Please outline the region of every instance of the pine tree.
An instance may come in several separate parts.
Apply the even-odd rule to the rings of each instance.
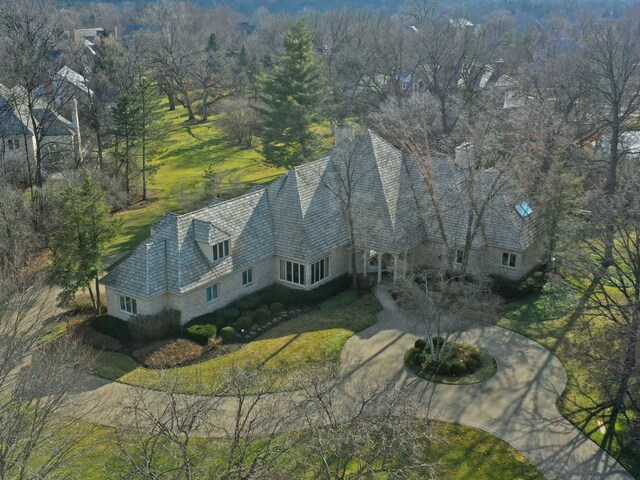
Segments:
[[[102,270],[102,264],[108,244],[118,231],[118,224],[110,212],[110,207],[105,203],[103,191],[90,174],[86,174],[81,185],[70,185],[59,194],[61,213],[59,217],[61,224],[58,232],[52,241],[52,253],[51,275],[55,284],[63,288],[59,298],[63,305],[70,301],[80,289],[88,289],[96,312],[100,312],[100,297],[98,285],[98,276]],[[95,295],[91,288],[93,280],[96,286]]]
[[[218,51],[219,47],[218,41],[215,33],[211,33],[208,39],[206,50],[207,54],[212,52],[214,53]]]
[[[320,85],[318,79],[318,72],[312,50],[312,35],[304,19],[300,19],[291,25],[284,34],[284,53],[279,64],[266,79],[263,85],[261,99],[266,106],[258,109],[263,124],[262,135],[263,149],[267,163],[278,166],[288,167],[302,163],[313,156],[316,138],[310,128],[317,119],[317,112],[320,95]]]

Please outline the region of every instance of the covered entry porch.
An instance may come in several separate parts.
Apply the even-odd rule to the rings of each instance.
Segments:
[[[380,251],[364,247],[357,250],[357,257],[361,258],[357,263],[357,273],[363,276],[374,279],[378,284],[382,282],[384,276],[392,278],[394,282],[398,279],[407,277],[413,270],[416,256],[414,247],[400,253],[388,252]]]

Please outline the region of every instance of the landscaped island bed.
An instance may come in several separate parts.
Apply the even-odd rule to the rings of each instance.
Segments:
[[[417,341],[415,346],[406,352],[404,359],[405,364],[410,371],[421,378],[431,381],[448,384],[471,384],[481,382],[491,377],[497,370],[496,362],[488,352],[482,349],[455,343],[446,347],[452,350],[450,357],[437,366],[429,349],[421,345]]]

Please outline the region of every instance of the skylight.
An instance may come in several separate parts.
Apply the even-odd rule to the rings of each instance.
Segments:
[[[515,206],[515,208],[518,213],[523,219],[532,213],[532,210],[528,203],[529,202],[521,202]]]

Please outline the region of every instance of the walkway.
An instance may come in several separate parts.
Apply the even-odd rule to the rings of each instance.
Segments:
[[[634,478],[611,457],[566,420],[558,411],[555,404],[567,381],[566,372],[558,359],[542,346],[516,333],[494,326],[479,326],[463,333],[462,342],[484,348],[492,354],[498,365],[497,373],[486,381],[476,385],[456,386],[431,383],[415,377],[404,368],[403,355],[418,339],[418,321],[396,307],[387,290],[378,287],[376,294],[384,308],[378,315],[378,322],[354,336],[346,344],[342,353],[341,375],[344,388],[349,392],[349,385],[369,377],[378,381],[395,381],[419,401],[425,415],[437,419],[467,424],[488,431],[509,443],[523,454],[550,480],[629,480]],[[126,415],[122,408],[123,400],[132,393],[133,387],[88,376],[85,387],[76,397],[77,414],[105,424],[117,425]],[[286,405],[292,394],[275,394],[270,396],[273,405]],[[228,407],[232,412],[233,406],[221,399],[216,411],[218,418]],[[151,398],[161,394],[148,390],[143,393]],[[103,413],[99,420],[94,413],[98,410]],[[186,401],[197,397],[183,396]]]

